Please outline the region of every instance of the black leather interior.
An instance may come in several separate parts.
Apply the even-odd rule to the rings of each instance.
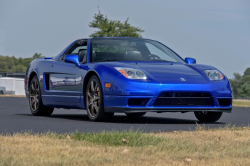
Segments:
[[[86,63],[87,59],[87,49],[80,49],[78,52],[79,62],[82,63]]]
[[[142,61],[142,56],[140,52],[138,51],[126,51],[124,55],[124,60],[127,61]]]

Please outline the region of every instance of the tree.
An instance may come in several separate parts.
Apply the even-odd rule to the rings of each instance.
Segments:
[[[229,79],[231,86],[234,98],[235,97],[236,98],[241,97],[240,90],[240,83],[238,82],[234,79]]]
[[[129,19],[129,18],[123,23],[119,21],[115,20],[110,20],[99,11],[99,13],[94,15],[94,19],[93,21],[89,23],[89,27],[96,28],[100,30],[96,31],[89,36],[92,37],[137,37],[141,38],[142,37],[139,33],[143,32],[145,31],[137,27],[132,26],[128,23]]]
[[[42,54],[35,53],[32,57],[33,58],[17,58],[14,56],[11,57],[7,56],[1,56],[0,54],[0,72],[15,73],[24,73],[29,65],[33,59],[40,58],[42,57]]]
[[[235,98],[240,97],[241,97],[240,89],[241,87],[242,76],[238,73],[234,73],[234,77],[233,79],[229,79],[231,86],[233,94],[233,95]]]
[[[36,53],[33,55],[33,59],[42,58],[41,54],[42,56],[41,52],[40,54]]]
[[[250,84],[246,83],[244,83],[241,87],[240,92],[242,97],[250,97]]]
[[[250,75],[250,68],[247,68],[244,73],[243,77],[248,75],[249,77]]]
[[[232,89],[234,97],[250,97],[250,68],[247,68],[244,73],[242,77],[239,73],[234,73],[234,77],[233,79],[229,79],[231,84]]]

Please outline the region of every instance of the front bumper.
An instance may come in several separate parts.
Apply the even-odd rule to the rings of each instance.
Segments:
[[[104,102],[104,108],[105,112],[123,112],[127,113],[132,112],[185,112],[202,111],[225,112],[231,112],[232,110],[232,93],[230,85],[228,80],[226,80],[215,82],[210,81],[203,83],[160,83],[147,81],[143,81],[123,79],[123,77],[118,77],[112,85],[110,89],[105,88]],[[174,105],[176,106],[159,106],[154,104],[162,92],[191,92],[206,93],[210,94],[212,104],[208,106],[196,106],[192,105],[184,106]],[[142,106],[132,106],[128,104],[128,100],[132,98],[148,98],[149,100],[146,105]],[[231,103],[225,106],[220,105],[218,99],[230,99]]]
[[[212,106],[178,106],[170,106],[172,107],[166,106],[154,106],[155,100],[156,102],[157,97],[151,96],[119,96],[105,95],[104,98],[104,108],[105,112],[115,112],[126,113],[147,112],[189,112],[200,111],[221,112],[225,112],[230,113],[232,110],[232,103],[228,106],[219,106],[218,99],[222,98],[233,99],[230,97],[214,97],[210,98],[213,100],[214,105]],[[151,98],[145,106],[129,106],[128,104],[128,100],[132,98]]]

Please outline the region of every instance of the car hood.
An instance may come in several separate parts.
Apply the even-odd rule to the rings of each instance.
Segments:
[[[122,67],[135,68],[141,70],[146,73],[149,79],[153,80],[151,81],[156,81],[160,83],[204,83],[211,82],[208,78],[204,72],[204,70],[211,69],[215,69],[214,67],[205,65],[193,64],[192,65],[188,64],[179,63],[173,62],[175,63],[167,62],[133,62],[135,63],[129,62],[108,62],[108,64],[114,67]]]

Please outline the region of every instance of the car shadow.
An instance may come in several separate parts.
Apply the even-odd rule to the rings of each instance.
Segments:
[[[127,124],[226,124],[222,122],[205,122],[207,123],[196,121],[197,120],[181,119],[176,118],[158,117],[143,116],[141,117],[129,117],[125,115],[121,115],[117,114],[119,115],[115,115],[107,121],[101,122],[92,122],[95,123],[102,123]],[[77,121],[82,121],[91,122],[86,114],[73,115],[67,114],[53,114],[50,116],[44,118],[53,119],[63,119]],[[30,114],[17,114],[15,115],[29,116],[33,116]]]

